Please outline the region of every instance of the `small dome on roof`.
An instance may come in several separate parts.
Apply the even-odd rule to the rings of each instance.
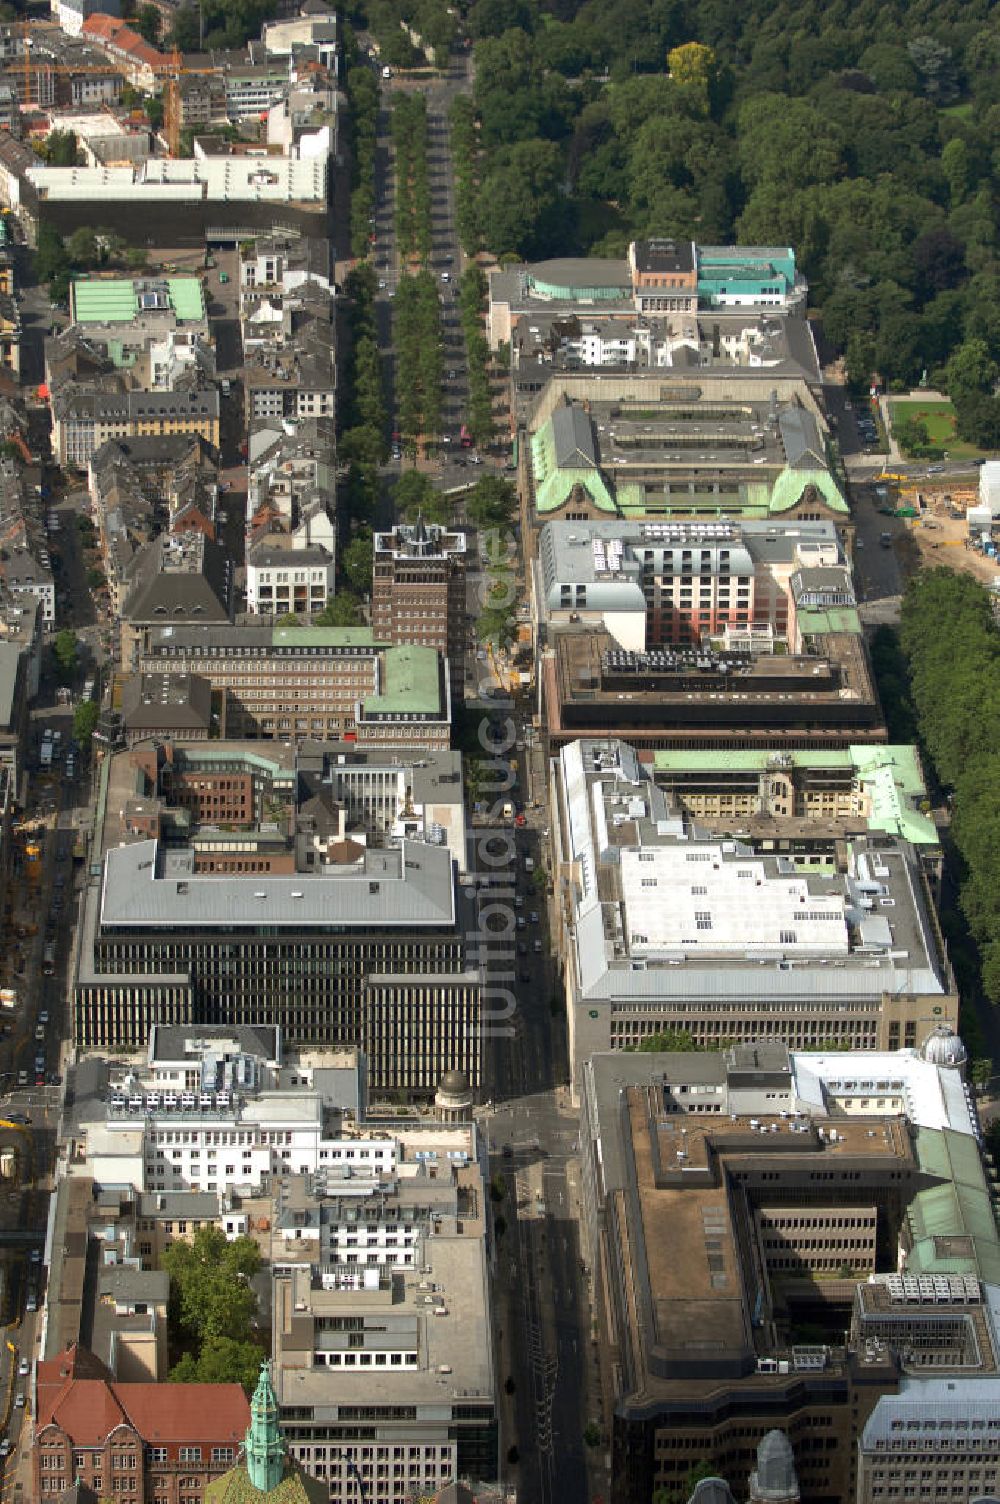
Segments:
[[[469,1085],[467,1075],[460,1070],[449,1070],[442,1077],[439,1086],[439,1091],[448,1095],[463,1096],[469,1093]]]
[[[961,1039],[948,1024],[942,1023],[936,1026],[925,1042],[922,1051],[924,1060],[939,1067],[958,1068],[967,1061],[967,1051]]]

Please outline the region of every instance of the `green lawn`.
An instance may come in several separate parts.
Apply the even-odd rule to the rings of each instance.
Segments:
[[[904,419],[918,419],[925,423],[931,442],[947,452],[952,458],[979,458],[986,452],[957,438],[955,431],[955,411],[953,405],[946,401],[922,401],[917,399],[889,402],[890,414],[893,425]]]

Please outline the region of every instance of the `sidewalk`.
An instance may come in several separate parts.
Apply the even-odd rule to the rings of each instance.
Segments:
[[[891,420],[889,408],[890,400],[886,394],[881,394],[878,399],[881,417],[889,448],[888,459],[894,464],[905,463],[892,433]],[[930,400],[943,400],[935,394],[924,393],[920,394]]]

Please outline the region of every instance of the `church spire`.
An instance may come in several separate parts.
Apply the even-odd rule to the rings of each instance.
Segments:
[[[270,1493],[282,1480],[285,1468],[286,1446],[278,1421],[278,1407],[270,1376],[270,1364],[266,1361],[261,1366],[260,1377],[250,1405],[251,1417],[245,1440],[245,1462],[250,1481],[261,1493]]]

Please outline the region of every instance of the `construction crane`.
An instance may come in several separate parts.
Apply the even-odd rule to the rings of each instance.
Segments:
[[[105,77],[112,75],[122,77],[125,82],[129,82],[125,64],[109,57],[106,67],[83,65],[61,64],[45,58],[32,59],[33,42],[26,34],[24,41],[24,104],[31,103],[32,69],[38,74],[75,76],[79,75]],[[219,70],[215,68],[189,68],[184,65],[181,53],[176,49],[171,52],[162,54],[162,64],[157,64],[155,72],[168,80],[180,74],[216,74]]]
[[[24,48],[23,99],[19,102],[25,106],[33,103],[44,109],[41,98],[32,99],[32,69],[34,65],[36,85],[39,75],[56,76],[64,75],[68,76],[93,75],[106,78],[110,75],[118,75],[120,71],[110,59],[106,67],[66,65],[43,59],[32,64],[30,39],[26,38]]]

